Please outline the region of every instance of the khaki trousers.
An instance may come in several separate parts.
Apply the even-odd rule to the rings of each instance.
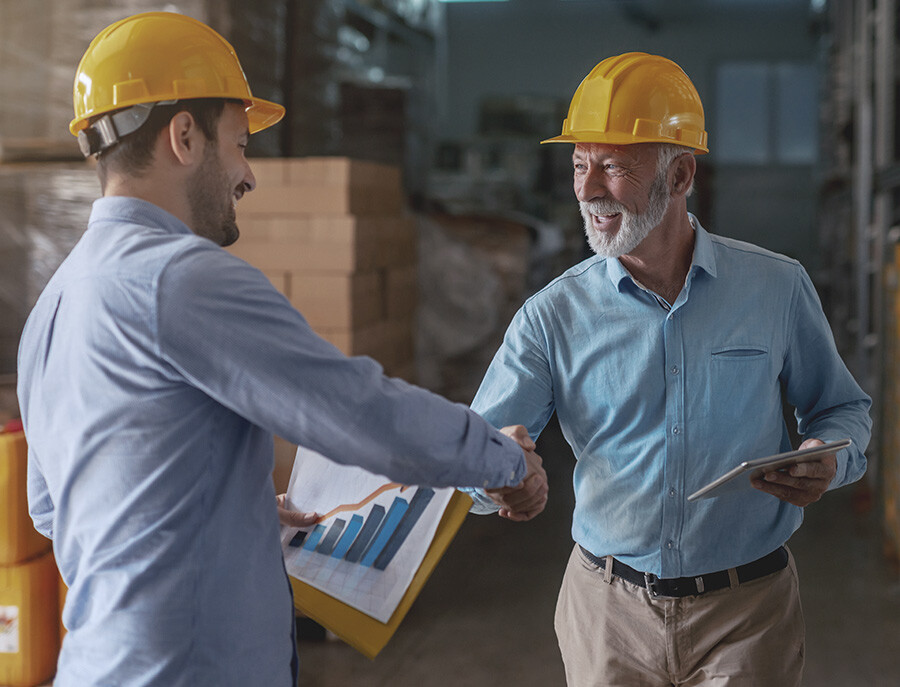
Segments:
[[[647,590],[610,575],[588,560],[576,545],[570,558],[559,595],[555,624],[569,687],[682,687],[704,685],[719,687],[798,687],[802,675],[805,633],[793,555],[784,570],[734,587],[684,598],[651,597]]]

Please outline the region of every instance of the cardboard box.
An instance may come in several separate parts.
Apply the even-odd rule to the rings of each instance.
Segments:
[[[257,184],[257,189],[269,187],[282,187],[287,185],[288,176],[287,167],[290,161],[289,159],[281,158],[254,158],[248,160]]]
[[[342,157],[328,158],[305,158],[270,160],[250,160],[251,168],[257,176],[257,188],[243,197],[238,204],[239,214],[256,213],[270,215],[314,215],[318,214],[399,215],[405,204],[401,173],[398,167]]]
[[[287,159],[287,184],[292,185],[315,185],[319,184],[344,186],[357,188],[366,186],[391,191],[398,191],[402,189],[402,173],[398,167],[365,160],[358,160],[346,157],[308,157]]]
[[[417,256],[417,236],[413,219],[409,217],[358,217],[351,215],[319,216],[270,216],[250,213],[242,214],[239,209],[238,222],[241,232],[240,239],[228,251],[264,271],[314,270],[319,271],[344,272],[366,271],[378,268],[414,264]]]
[[[397,215],[403,210],[403,197],[399,190],[382,189],[371,187],[357,187],[341,185],[331,185],[320,183],[296,184],[284,187],[262,186],[244,196],[237,205],[245,212],[276,214],[346,214],[371,215]]]
[[[352,330],[378,322],[385,317],[385,295],[383,274],[377,271],[355,273],[347,275],[322,272],[296,272],[291,273],[291,291],[290,300],[293,306],[302,313],[313,329],[342,328]]]
[[[365,355],[382,362],[379,356],[383,356],[388,344],[389,339],[388,322],[380,321],[365,327],[354,329],[346,327],[324,327],[316,328],[316,333],[334,345],[346,355],[350,356]]]
[[[290,272],[284,271],[271,271],[269,272],[264,272],[265,276],[269,279],[273,286],[283,295],[290,298],[290,292],[291,276]]]
[[[362,355],[371,357],[380,363],[388,374],[399,367],[410,364],[414,359],[414,345],[413,328],[414,324],[412,320],[394,321],[383,320],[359,329],[339,328],[317,328],[317,333],[330,342],[347,355],[354,356]]]
[[[273,481],[277,494],[286,493],[289,482],[297,449],[296,445],[279,436],[274,436],[274,456]]]

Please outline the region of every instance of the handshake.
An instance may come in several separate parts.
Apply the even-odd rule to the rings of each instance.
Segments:
[[[486,494],[499,506],[499,515],[512,521],[526,521],[532,519],[542,511],[546,505],[548,496],[548,486],[546,474],[542,466],[542,459],[535,451],[536,445],[531,439],[525,427],[521,425],[504,427],[500,431],[517,442],[523,451],[527,467],[526,475],[517,486],[485,489]],[[282,525],[299,528],[314,525],[320,516],[314,512],[302,512],[291,509],[288,504],[286,494],[279,494],[277,498],[277,508],[280,521]]]
[[[531,439],[525,427],[521,425],[503,427],[500,431],[514,440],[521,446],[526,460],[527,472],[522,482],[515,486],[490,489],[485,490],[487,495],[500,507],[499,516],[515,521],[526,521],[532,519],[542,511],[546,505],[548,496],[548,486],[547,477],[542,465],[542,459],[535,451],[536,445]]]

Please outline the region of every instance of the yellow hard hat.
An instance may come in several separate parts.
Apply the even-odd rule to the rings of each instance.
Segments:
[[[541,142],[565,142],[570,143],[591,142],[617,145],[650,142],[672,143],[692,148],[698,153],[708,153],[703,108],[698,93],[687,75],[677,64],[663,57],[637,52],[631,52],[605,59],[590,72],[577,88],[572,100],[560,135]]]
[[[94,38],[78,65],[74,82],[73,95],[75,117],[70,124],[70,132],[76,136],[87,127],[90,117],[135,106],[197,98],[218,98],[242,100],[245,104],[251,134],[277,123],[285,115],[283,106],[253,96],[234,49],[223,37],[203,23],[184,15],[167,12],[150,12],[135,15],[111,24]]]

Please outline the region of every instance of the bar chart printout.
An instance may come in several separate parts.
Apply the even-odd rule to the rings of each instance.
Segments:
[[[288,574],[383,622],[387,622],[412,580],[430,544],[453,490],[400,485],[356,467],[339,465],[314,452],[301,447],[297,453],[288,491],[288,503],[293,508],[308,512],[315,511],[320,517],[314,526],[302,529],[282,527],[282,543]]]

